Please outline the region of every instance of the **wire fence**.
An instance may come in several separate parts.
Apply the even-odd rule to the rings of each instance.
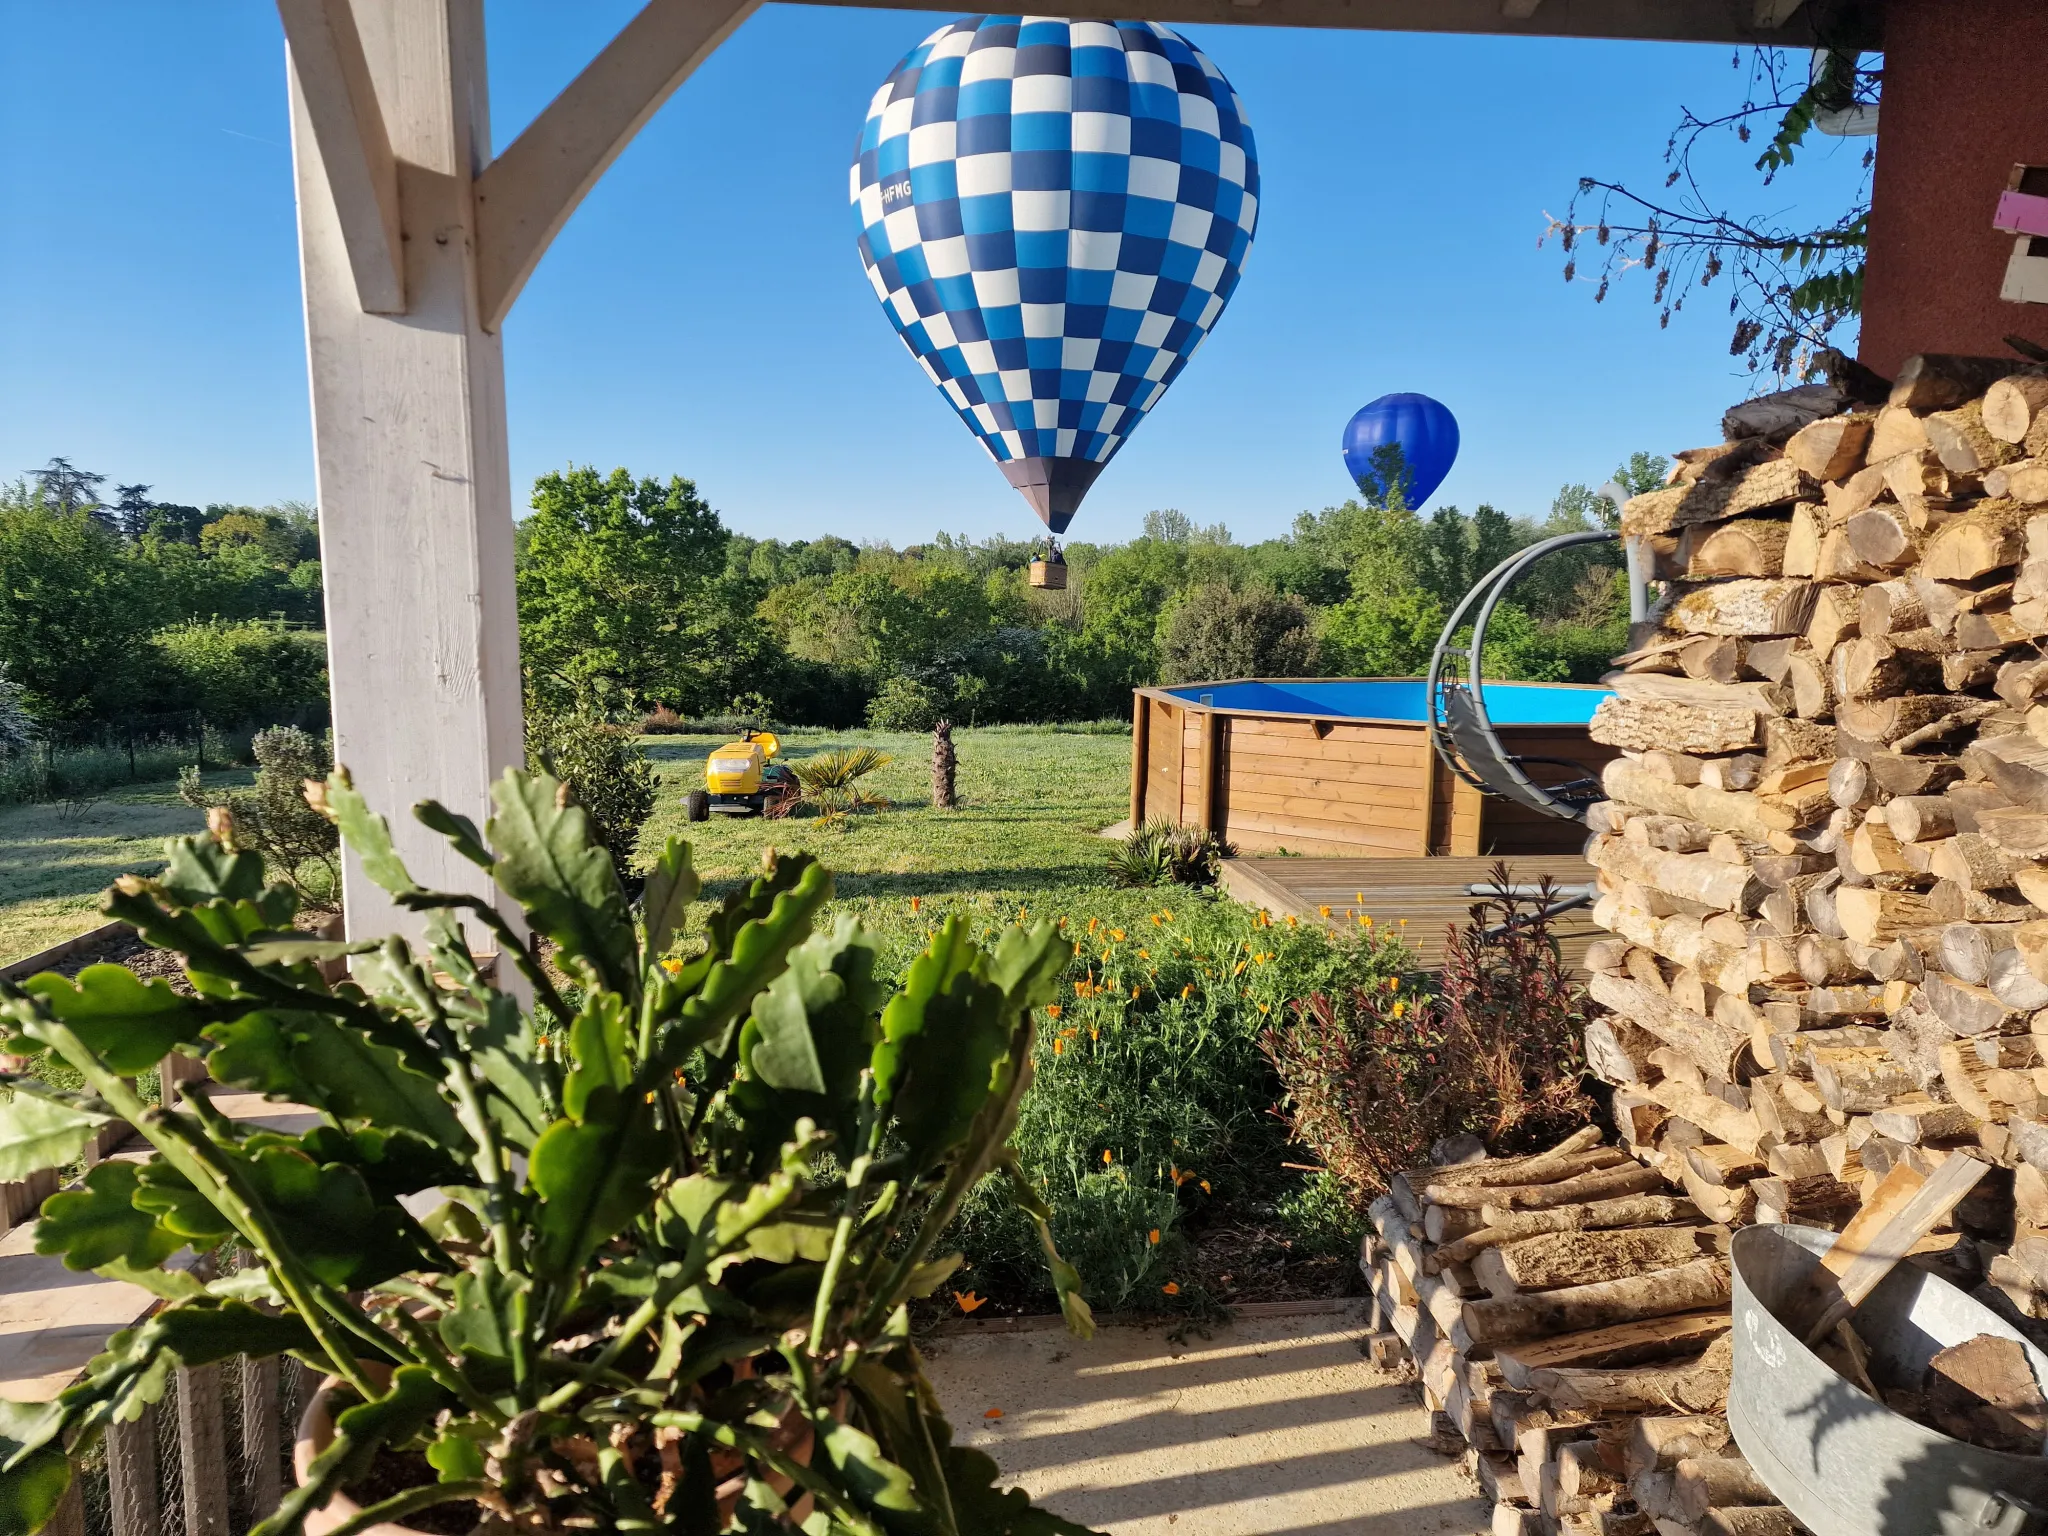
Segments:
[[[0,804],[64,801],[97,794],[119,785],[174,779],[185,766],[195,765],[202,771],[247,764],[255,725],[222,726],[197,710],[123,716],[117,719],[40,727],[28,749],[0,759]],[[326,725],[324,710],[306,710],[288,718],[264,723],[299,725],[317,729]]]

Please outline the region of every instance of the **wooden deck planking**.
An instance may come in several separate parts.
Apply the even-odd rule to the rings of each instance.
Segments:
[[[38,1255],[34,1250],[35,1221],[31,1218],[10,1229],[0,1241],[0,1397],[17,1401],[48,1401],[70,1384],[115,1331],[135,1325],[155,1307],[155,1298],[137,1286],[67,1269],[59,1257]],[[299,1106],[269,1102],[257,1094],[214,1088],[209,1095],[213,1104],[232,1120],[296,1134],[321,1122],[317,1113]]]
[[[1446,929],[1469,921],[1469,908],[1481,898],[1467,894],[1467,885],[1488,881],[1496,859],[1489,857],[1413,857],[1264,858],[1242,857],[1224,863],[1223,884],[1232,896],[1244,903],[1308,921],[1322,921],[1321,908],[1329,906],[1331,925],[1347,925],[1368,914],[1378,927],[1393,929],[1416,951],[1425,969],[1437,969],[1442,962]],[[1509,879],[1517,884],[1534,884],[1547,874],[1559,885],[1587,885],[1595,874],[1578,854],[1507,857]],[[1598,933],[1587,908],[1563,914],[1554,924],[1567,964],[1581,971],[1587,946]]]

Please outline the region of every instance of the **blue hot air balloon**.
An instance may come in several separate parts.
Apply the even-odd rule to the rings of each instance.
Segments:
[[[1343,436],[1343,454],[1347,469],[1362,491],[1383,500],[1386,488],[1374,457],[1376,451],[1390,444],[1399,445],[1408,474],[1406,504],[1420,509],[1448,475],[1458,453],[1460,437],[1455,417],[1442,403],[1422,394],[1399,393],[1382,396],[1360,409],[1349,421]]]
[[[1171,29],[1149,23],[982,16],[944,25],[910,52],[872,98],[850,178],[862,260],[874,288],[906,346],[1051,531],[1063,532],[1093,482],[1208,334],[1234,289],[1257,219],[1259,180],[1253,137],[1231,85],[1200,51]]]

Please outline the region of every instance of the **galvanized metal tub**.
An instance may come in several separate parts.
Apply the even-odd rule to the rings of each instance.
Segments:
[[[2048,1458],[1995,1452],[1965,1444],[1895,1413],[1847,1381],[1802,1345],[1773,1314],[1811,1273],[1836,1234],[1773,1224],[1742,1229],[1733,1237],[1733,1377],[1727,1415],[1737,1443],[1767,1487],[1818,1536],[2048,1536]],[[2048,1359],[2008,1323],[1954,1287],[1916,1267],[1901,1264],[1855,1313],[1855,1328],[1872,1356],[1871,1374],[1880,1384],[1918,1382],[1936,1351],[1984,1333],[2013,1338],[2025,1345],[2037,1380],[2048,1385]]]

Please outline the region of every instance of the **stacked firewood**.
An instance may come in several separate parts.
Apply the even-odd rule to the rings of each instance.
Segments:
[[[1620,749],[1589,822],[1603,938],[1590,949],[1588,1064],[1610,1084],[1618,1146],[1573,1143],[1538,1158],[1439,1166],[1402,1175],[1376,1208],[1365,1260],[1388,1337],[1379,1355],[1412,1357],[1441,1437],[1463,1436],[1503,1534],[1797,1531],[1740,1457],[1722,1416],[1729,1374],[1727,1241],[1737,1226],[1768,1221],[1834,1229],[1883,1217],[1887,1200],[1955,1156],[1972,1158],[1964,1194],[1914,1246],[1913,1257],[2028,1329],[2048,1312],[2048,367],[1998,360],[1925,355],[1888,384],[1867,375],[1731,411],[1724,444],[1682,454],[1668,485],[1628,503],[1622,531],[1649,544],[1662,594],[1619,666],[1591,734]]]
[[[1493,1536],[1738,1536],[1789,1536],[1801,1530],[1736,1450],[1724,1415],[1731,1371],[1729,1229],[1706,1220],[1691,1199],[1669,1193],[1658,1170],[1587,1130],[1541,1156],[1446,1164],[1402,1173],[1375,1207],[1362,1259],[1373,1296],[1376,1364],[1415,1367],[1441,1450],[1462,1449],[1485,1497],[1493,1500]]]
[[[1606,1011],[1585,1036],[1592,1068],[1612,1084],[1620,1135],[1715,1222],[1789,1221],[1838,1229],[1898,1163],[1928,1173],[1959,1149],[1999,1165],[1921,1247],[2010,1318],[2048,1318],[2048,819],[2048,370],[1996,359],[1911,358],[1881,405],[1837,411],[1680,455],[1670,485],[1627,504],[1623,532],[1650,542],[1664,593],[1621,664],[1591,732],[1625,752],[1608,767],[1587,850],[1601,889],[1589,992]]]

